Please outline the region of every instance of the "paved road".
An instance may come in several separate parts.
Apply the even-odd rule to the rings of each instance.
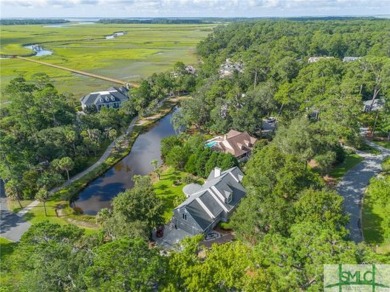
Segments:
[[[350,221],[347,226],[347,227],[350,232],[350,236],[353,241],[357,243],[363,241],[363,238],[361,226],[361,204],[364,192],[368,184],[370,179],[381,171],[381,163],[385,157],[390,155],[390,151],[371,142],[367,141],[369,145],[376,148],[382,152],[380,155],[375,155],[359,151],[356,152],[365,159],[364,160],[346,173],[341,182],[337,185],[337,190],[344,198],[344,209],[346,213],[350,215]]]
[[[1,214],[0,223],[0,237],[4,237],[12,241],[19,241],[22,235],[28,230],[31,225],[27,220],[29,219],[23,216],[33,208],[39,204],[39,201],[34,201],[22,210],[15,214],[8,210],[7,205],[7,200],[5,196],[4,186],[1,179],[0,181],[0,216]],[[104,153],[97,162],[82,172],[76,175],[59,187],[55,188],[50,191],[51,194],[79,179],[103,163],[107,159],[111,152],[111,151],[115,144],[117,142],[124,138],[124,134],[110,144]],[[138,118],[136,116],[131,122],[127,130],[126,129],[126,134],[131,132]]]
[[[30,223],[25,221],[25,219],[17,214],[13,213],[8,209],[7,204],[7,200],[4,189],[4,184],[2,180],[0,180],[0,234],[1,236],[13,241],[19,241],[22,235],[27,231],[30,226]]]
[[[138,117],[134,117],[127,129],[125,134],[117,138],[111,143],[103,154],[97,162],[85,170],[72,177],[69,181],[65,182],[62,186],[57,187],[51,190],[50,193],[52,194],[76,181],[96,168],[102,164],[109,156],[110,155],[113,148],[117,142],[124,138],[125,135],[132,132],[133,128],[136,123],[138,119]]]

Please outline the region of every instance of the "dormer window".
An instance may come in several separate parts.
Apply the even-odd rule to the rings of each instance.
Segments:
[[[102,97],[100,98],[100,102],[102,102],[103,104],[104,101]]]
[[[232,193],[230,193],[226,200],[226,203],[230,203],[232,200]]]
[[[226,203],[230,203],[232,199],[232,192],[230,191],[225,190],[224,192],[225,202]]]

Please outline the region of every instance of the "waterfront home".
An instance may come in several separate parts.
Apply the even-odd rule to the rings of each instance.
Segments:
[[[255,143],[257,139],[251,136],[246,132],[241,132],[234,130],[230,130],[228,133],[222,136],[218,136],[211,139],[206,142],[206,146],[213,150],[231,154],[236,157],[239,161],[243,161],[247,159],[250,155]]]
[[[95,108],[98,112],[102,107],[111,108],[119,108],[123,102],[129,100],[128,93],[128,88],[121,86],[123,87],[111,87],[105,91],[93,92],[81,98],[80,100],[83,111],[84,111],[88,108]]]
[[[237,166],[222,172],[220,168],[216,167],[211,173],[203,185],[191,184],[184,187],[183,191],[187,197],[185,201],[174,209],[174,215],[172,221],[176,229],[181,230],[191,235],[200,234],[202,233],[206,235],[221,221],[226,222],[232,213],[246,193],[245,189],[242,185],[243,174]]]

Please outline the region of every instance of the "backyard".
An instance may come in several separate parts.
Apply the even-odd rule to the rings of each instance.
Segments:
[[[158,197],[163,200],[164,204],[164,216],[165,222],[169,221],[173,215],[173,209],[178,205],[183,202],[186,198],[182,190],[187,183],[183,181],[188,174],[187,173],[178,171],[171,167],[165,167],[165,166],[161,168],[160,180],[158,179],[155,173],[153,173],[154,189]]]

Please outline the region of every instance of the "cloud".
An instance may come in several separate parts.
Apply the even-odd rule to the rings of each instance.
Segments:
[[[98,4],[102,6],[118,5],[127,6],[131,5],[142,6],[156,6],[173,8],[178,7],[206,8],[223,6],[232,8],[241,6],[256,7],[280,7],[284,8],[299,7],[306,7],[313,6],[322,7],[326,6],[331,7],[338,6],[346,6],[355,5],[362,6],[367,5],[371,6],[376,5],[388,6],[388,0],[137,0],[139,1],[133,0],[1,0],[2,5],[8,5],[30,7],[70,6],[83,5],[96,5]]]
[[[248,0],[248,6],[253,7],[261,7],[265,8],[270,7],[274,7],[286,9],[289,8],[297,8],[301,9],[310,8],[317,8],[315,9],[324,8],[330,8],[339,9],[345,7],[349,7],[353,6],[358,7],[388,7],[388,0]]]
[[[109,17],[109,11],[120,11],[126,12],[123,16],[131,14],[136,15],[171,15],[183,16],[183,11],[188,16],[223,16],[227,15],[234,16],[245,16],[282,15],[286,14],[291,15],[333,15],[352,15],[357,13],[364,14],[368,11],[377,11],[381,12],[388,11],[389,0],[0,0],[1,8],[8,7],[10,12],[12,12],[12,7],[19,9],[31,8],[37,11],[44,8],[48,14],[51,8],[55,9],[62,8],[70,13],[79,10],[94,12],[100,15],[104,13]]]
[[[98,0],[1,0],[1,4],[3,5],[14,6],[29,7],[34,8],[42,8],[59,7],[57,6],[64,7],[72,7],[76,5],[85,4],[89,4],[93,5],[98,3],[100,1]]]

